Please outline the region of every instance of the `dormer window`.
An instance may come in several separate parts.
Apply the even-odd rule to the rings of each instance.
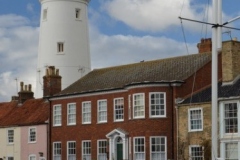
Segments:
[[[80,19],[80,9],[77,8],[75,11],[75,17],[76,19]]]

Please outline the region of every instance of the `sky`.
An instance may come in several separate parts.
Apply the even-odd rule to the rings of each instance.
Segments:
[[[88,7],[89,27],[91,58],[91,65],[92,69],[121,65],[132,63],[137,63],[143,60],[146,61],[180,56],[197,53],[197,44],[201,38],[211,38],[211,26],[184,20],[181,22],[178,17],[180,17],[212,23],[212,0],[91,0]],[[21,80],[26,84],[31,84],[34,92],[35,88],[37,73],[37,62],[40,12],[41,6],[38,0],[0,0],[0,102],[10,101],[12,96],[17,95]],[[223,0],[223,23],[240,15],[240,0]],[[223,41],[236,37],[240,40],[240,31],[223,29]],[[228,25],[228,26],[240,28],[240,19]]]

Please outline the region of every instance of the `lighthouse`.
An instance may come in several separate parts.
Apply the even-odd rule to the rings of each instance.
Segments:
[[[90,57],[89,37],[88,22],[88,5],[90,0],[40,0],[41,6],[40,26],[39,37],[38,59],[37,70],[36,95],[37,98],[42,97],[43,93],[43,86],[42,77],[44,76],[46,67],[50,66],[54,66],[59,69],[59,73],[62,77],[62,90],[83,76],[91,70]]]

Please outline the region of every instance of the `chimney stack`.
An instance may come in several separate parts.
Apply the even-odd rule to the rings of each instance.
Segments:
[[[234,80],[240,76],[240,43],[236,38],[231,41],[227,41],[223,43],[222,54],[222,69],[223,83],[230,83],[234,81]]]
[[[56,70],[54,66],[50,66],[46,69],[45,76],[43,78],[43,94],[44,98],[46,96],[51,96],[55,94],[60,92],[61,90],[61,78],[63,78],[59,75],[59,71],[57,68]]]
[[[197,44],[199,54],[200,53],[204,53],[213,51],[212,50],[212,42],[211,38],[206,38],[208,39],[201,39],[201,42]]]
[[[25,87],[23,82],[20,82],[20,92],[18,92],[18,96],[19,94],[18,99],[19,103],[23,103],[28,99],[33,99],[34,94],[31,90],[31,86],[29,83],[28,87],[26,84]],[[12,100],[16,99],[16,97],[13,97]]]

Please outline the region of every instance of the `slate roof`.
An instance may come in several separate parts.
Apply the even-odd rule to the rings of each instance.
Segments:
[[[54,96],[58,96],[76,94],[93,92],[98,91],[110,90],[115,89],[120,89],[132,84],[141,83],[166,82],[179,81],[183,81],[191,75],[197,70],[203,66],[211,60],[211,53],[202,53],[200,54],[194,54],[190,55],[158,60],[148,61],[131,64],[99,69],[95,69],[62,91]]]
[[[218,85],[218,98],[223,98],[236,97],[240,96],[240,79],[238,79],[234,84],[230,85],[222,85],[222,82],[219,82]],[[209,86],[209,87],[195,94],[191,97],[186,98],[181,104],[189,104],[190,102],[192,103],[196,103],[211,102],[211,86]]]
[[[0,103],[0,127],[13,126],[20,126],[31,125],[44,124],[48,120],[49,114],[49,103],[42,99],[29,99],[31,100],[26,100],[22,105],[18,105],[17,101],[15,101],[4,103]]]

